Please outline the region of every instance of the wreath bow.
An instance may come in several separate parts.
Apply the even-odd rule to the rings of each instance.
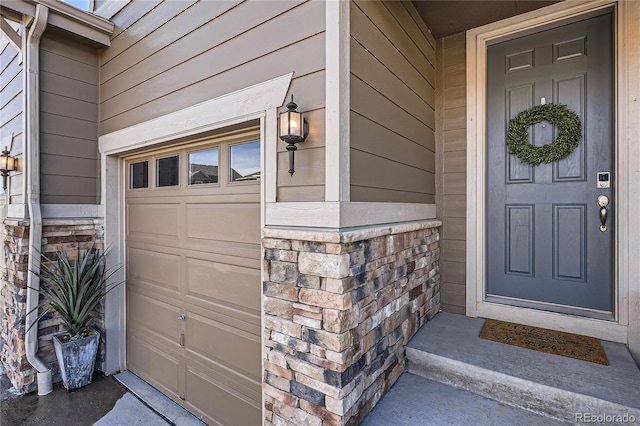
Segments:
[[[577,114],[570,110],[563,104],[542,104],[521,112],[509,121],[509,126],[507,132],[506,142],[510,153],[516,155],[522,162],[536,166],[542,163],[550,163],[558,161],[570,155],[579,144],[581,137],[581,121]],[[527,131],[530,126],[546,120],[559,129],[558,135],[553,142],[540,146],[530,145]]]

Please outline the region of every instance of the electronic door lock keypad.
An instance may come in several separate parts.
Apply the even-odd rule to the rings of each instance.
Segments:
[[[606,188],[610,188],[610,182],[611,184],[610,176],[610,172],[598,172],[597,175],[597,188],[602,189]]]

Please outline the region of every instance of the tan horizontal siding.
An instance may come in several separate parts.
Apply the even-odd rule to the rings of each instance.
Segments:
[[[218,96],[291,72],[292,67],[291,58],[299,57],[307,55],[311,52],[317,52],[324,48],[324,33],[312,37],[265,56],[256,59],[201,81],[194,82],[167,95],[119,114],[113,117],[104,119],[101,124],[101,134],[109,133],[166,114],[173,112]],[[295,76],[303,75],[314,72],[324,68],[324,55],[315,54],[295,65]],[[179,74],[173,77],[180,80]],[[156,90],[150,86],[148,90]]]
[[[120,114],[130,114],[134,108],[145,105],[138,118],[143,121],[153,118],[155,103],[173,104],[176,110],[226,93],[234,89],[218,83],[209,84],[204,91],[199,88],[199,97],[185,102],[181,92],[188,86],[207,80],[214,82],[216,76],[265,55],[272,54],[297,41],[316,35],[324,30],[324,20],[302,18],[323,14],[325,5],[321,2],[310,2],[294,8],[288,12],[262,23],[261,20],[283,12],[283,5],[292,6],[285,2],[266,2],[262,5],[247,2],[244,12],[238,7],[220,17],[224,22],[213,21],[202,29],[178,40],[145,60],[140,62],[108,81],[103,82],[101,88],[102,116],[105,121]],[[245,87],[283,74],[291,70],[291,58],[296,56],[283,55],[276,70],[262,67],[261,72],[252,72],[247,81],[239,81],[239,73],[233,72],[236,88]],[[295,35],[298,40],[282,36],[282,28]],[[317,51],[305,53],[309,56],[318,56]],[[270,13],[267,7],[275,9]]]
[[[292,179],[288,173],[288,160],[283,143],[278,145],[278,201],[322,201],[324,197],[324,177],[325,37],[325,2],[320,0],[302,1],[252,1],[239,2],[165,2],[153,6],[134,1],[113,18],[117,30],[110,47],[102,51],[100,56],[101,72],[100,80],[101,110],[100,134],[105,134],[180,110],[227,93],[289,73],[294,72],[290,90],[299,106],[298,110],[306,113],[311,126],[310,135],[296,153],[296,173]]]
[[[7,45],[0,56],[0,88],[2,88],[21,71],[22,67],[19,63],[19,57],[18,52],[14,49],[12,45],[7,44]]]
[[[352,111],[351,114],[351,126],[357,130],[357,132],[352,132],[351,139],[351,147],[363,151],[367,151],[372,154],[387,158],[392,158],[396,161],[418,168],[425,167],[425,156],[429,160],[426,165],[431,167],[435,153],[433,151],[399,134],[364,116]],[[385,140],[385,143],[373,145],[369,142],[375,139]],[[434,142],[430,140],[426,144],[433,144]],[[427,171],[433,172],[435,169],[427,169]]]
[[[435,196],[431,194],[427,194],[398,190],[393,190],[380,188],[376,188],[353,185],[351,187],[351,198],[359,200],[364,199],[370,202],[387,202],[410,203],[424,203],[433,204],[435,201]]]
[[[465,307],[466,303],[465,297],[466,291],[465,285],[451,282],[446,287],[441,288],[441,293],[443,301],[443,311],[463,315],[467,312]],[[457,266],[463,268],[465,264],[461,264]],[[445,299],[448,302],[444,302]]]
[[[40,64],[41,68],[40,79],[40,110],[41,156],[41,194],[43,203],[60,204],[94,204],[98,202],[98,127],[98,90],[99,76],[97,51],[75,41],[56,35],[45,33],[41,45]]]
[[[47,175],[46,179],[41,179],[41,202],[45,204],[96,204],[95,187],[95,178],[88,178],[65,176]]]
[[[102,81],[108,81],[128,68],[153,55],[177,40],[175,34],[178,33],[185,37],[190,35],[217,16],[212,8],[223,13],[240,2],[217,2],[213,3],[186,1],[175,1],[162,5],[163,9],[146,15],[132,25],[123,35],[112,38],[110,47],[104,51],[101,57],[102,68],[101,73]],[[128,37],[129,32],[136,35]]]
[[[40,61],[41,69],[77,81],[89,84],[93,86],[97,86],[98,80],[97,72],[96,71],[97,67],[90,65],[43,50],[40,51]]]
[[[23,77],[23,73],[19,72],[14,76],[10,80],[7,78],[6,84],[0,85],[0,93],[2,93],[2,103],[3,105],[22,93]],[[5,84],[5,81],[1,82]]]
[[[289,168],[288,161],[288,152],[282,152],[278,153],[278,177],[279,187],[288,187],[291,192],[296,188],[301,188],[315,185],[319,182],[324,182],[325,172],[325,151],[324,147],[314,148],[295,151],[295,173],[292,177],[288,172]],[[322,198],[314,201],[322,201]]]
[[[351,109],[355,112],[370,119],[410,140],[423,146],[427,149],[434,150],[434,130],[433,130],[384,96],[372,87],[365,83],[356,76],[352,75],[351,80],[351,90],[352,94],[351,103]],[[377,142],[381,144],[381,141],[371,141],[372,144]],[[357,132],[357,128],[352,130],[352,133]]]
[[[447,240],[445,241],[441,241],[441,257],[446,257],[447,261],[458,262],[464,263],[466,258],[466,246],[465,241],[461,240]]]
[[[277,188],[277,200],[283,202],[313,202],[324,199],[324,186],[312,185],[314,186],[298,187],[281,187]]]
[[[435,84],[428,82],[420,72],[413,66],[409,63],[407,59],[364,13],[358,6],[352,4],[350,17],[351,29],[351,36],[376,57],[392,74],[405,83],[422,98],[426,100],[430,105],[434,105],[435,96],[434,91]]]
[[[0,109],[0,123],[7,123],[22,114],[22,96],[19,96],[19,93],[14,95],[11,99],[8,95],[6,98],[3,92],[0,92],[2,96],[2,106]]]
[[[189,32],[189,27],[174,28],[167,24],[165,28],[161,26],[149,34],[136,34],[139,41],[128,49],[111,59],[103,56],[118,49],[117,43],[102,56],[102,83],[103,99],[106,100],[178,66],[184,68],[186,63],[194,60],[196,64],[208,60],[207,52],[233,39],[234,35],[243,34],[261,21],[261,17],[254,13],[235,29],[232,12],[218,17],[218,13],[229,8],[226,2],[214,2],[207,10],[202,10],[199,18],[193,13],[189,13],[185,16],[197,19],[209,18],[206,24]],[[166,2],[155,10],[151,16],[158,16],[164,19],[175,14],[174,6],[181,2]],[[157,36],[167,44],[158,45],[155,40]],[[265,15],[269,16],[269,11],[265,9]],[[281,8],[273,12],[277,15]],[[195,12],[192,8],[186,12]],[[216,31],[211,31],[215,27]]]
[[[97,95],[97,89],[96,85],[72,79],[62,75],[45,71],[41,72],[40,87],[40,91],[59,95],[91,103],[96,103]]]
[[[113,41],[118,37],[130,37],[136,39],[133,31],[125,32],[136,23],[152,11],[161,4],[164,2],[161,0],[146,0],[144,1],[135,1],[131,2],[116,15],[111,19],[115,26],[111,37]],[[122,32],[125,34],[121,36]]]
[[[425,184],[434,186],[434,173],[417,168],[382,157],[354,149],[351,149],[351,164],[352,170],[359,170],[360,172],[354,176],[352,172],[352,185],[359,186],[366,186],[372,188],[406,191],[424,194],[423,189]],[[395,179],[395,176],[402,176],[404,179]]]
[[[47,175],[68,176],[69,172],[69,169],[73,169],[74,177],[95,178],[97,165],[97,159],[87,159],[81,158],[47,154],[41,154],[41,161],[42,165],[41,170],[42,174]]]
[[[22,133],[22,114],[20,114],[6,123],[2,123],[2,127],[0,127],[0,138],[5,139],[3,138],[8,137],[12,134],[15,136]],[[15,153],[22,152],[22,149],[18,149],[18,147],[14,144]]]
[[[417,29],[414,21],[409,19],[409,14],[399,22],[390,11],[396,9],[398,5],[392,5],[391,2],[376,2],[356,0],[357,6],[397,49],[407,61],[411,63],[414,67],[432,87],[435,87],[435,64],[429,61],[428,57],[435,58],[434,46],[431,46],[427,43],[415,43],[406,28],[412,27]]]
[[[43,133],[40,140],[40,150],[42,154],[56,155],[80,158],[97,159],[99,158],[99,154],[94,144],[88,143],[86,139]]]
[[[56,94],[41,91],[40,100],[40,105],[41,111],[45,113],[70,117],[92,123],[92,129],[91,139],[97,130],[96,123],[96,118],[98,115],[98,105],[94,102],[90,102]]]
[[[437,213],[443,222],[441,262],[443,310],[455,313],[464,314],[466,310],[466,179],[466,82],[465,35],[462,33],[437,40],[437,83],[437,102],[438,106],[437,125],[437,152],[436,161],[439,179],[438,180]]]
[[[92,142],[96,142],[97,128],[97,123],[94,121],[90,121],[66,115],[56,114],[41,111],[40,119],[41,125],[41,133],[51,134],[61,136],[73,137],[86,140]]]
[[[413,18],[413,5],[403,2],[379,2],[357,1],[351,4],[351,201],[435,203],[435,49],[428,30]]]
[[[61,37],[47,36],[41,40],[40,48],[42,52],[48,52],[53,53],[58,56],[67,58],[71,60],[71,63],[77,63],[89,65],[93,67],[98,66],[98,59],[95,48]]]

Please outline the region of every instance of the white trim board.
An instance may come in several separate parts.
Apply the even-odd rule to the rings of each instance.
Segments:
[[[350,201],[350,41],[350,1],[326,1],[325,6],[326,20],[325,43],[326,74],[325,85],[325,160],[326,164],[325,173],[325,201],[330,202]]]
[[[284,102],[293,74],[289,73],[163,116],[101,136],[99,142],[101,157],[101,198],[103,203],[105,230],[105,246],[111,248],[108,260],[109,266],[122,265],[126,259],[125,248],[125,211],[124,192],[126,177],[123,156],[136,150],[154,148],[172,141],[256,119],[260,119],[263,140],[261,156],[264,177],[261,183],[261,205],[265,205],[265,199],[275,199],[277,166],[276,161],[277,110]],[[126,369],[126,286],[120,286],[107,295],[105,306],[105,322],[109,338],[106,342],[105,373],[110,374]],[[125,273],[122,267],[114,277],[115,281],[125,280]],[[264,226],[264,212],[261,220]]]
[[[398,203],[351,202],[280,202],[266,204],[266,226],[303,227],[337,229],[393,223],[428,220],[436,218],[436,208],[435,204]]]
[[[59,219],[63,218],[67,219],[80,218],[102,218],[104,215],[104,210],[102,205],[92,204],[42,204],[41,206],[43,219]]]
[[[636,360],[640,361],[640,281],[636,279],[640,274],[640,263],[630,261],[640,257],[640,243],[630,235],[640,235],[640,224],[633,212],[640,211],[640,197],[637,192],[640,187],[640,172],[631,172],[640,170],[640,147],[631,136],[640,134],[640,121],[630,118],[640,116],[640,82],[629,77],[640,67],[640,28],[637,24],[640,19],[640,2],[624,0],[592,0],[583,2],[563,2],[481,27],[467,32],[467,265],[466,273],[467,315],[496,318],[550,328],[560,328],[564,330],[628,344]],[[616,21],[615,109],[616,113],[616,217],[616,276],[615,321],[603,321],[504,305],[485,301],[485,160],[486,47],[490,43],[509,39],[554,25],[574,21],[606,8],[614,8]]]
[[[233,92],[218,97],[184,109],[155,118],[99,137],[100,152],[111,155],[128,152],[134,149],[147,148],[182,137],[192,136],[197,134],[262,117],[267,110],[279,107],[283,104],[293,73],[285,75]]]
[[[286,239],[304,241],[322,242],[346,244],[370,239],[383,236],[393,235],[437,227],[442,225],[441,221],[434,219],[429,220],[406,222],[384,224],[342,229],[327,229],[315,228],[267,227],[263,229],[262,233],[263,237],[268,238]]]

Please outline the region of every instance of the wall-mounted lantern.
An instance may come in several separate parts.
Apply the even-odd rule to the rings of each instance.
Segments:
[[[279,138],[287,144],[286,148],[289,153],[289,172],[291,176],[295,173],[294,166],[294,153],[297,148],[296,144],[304,141],[308,134],[308,124],[302,113],[297,112],[296,109],[298,106],[293,100],[293,95],[291,95],[291,101],[286,105],[288,111],[281,113],[279,117],[280,123]]]
[[[7,188],[7,178],[10,172],[15,171],[17,167],[17,158],[10,156],[10,153],[6,147],[5,147],[0,156],[0,173],[3,179],[3,189],[6,190]]]

